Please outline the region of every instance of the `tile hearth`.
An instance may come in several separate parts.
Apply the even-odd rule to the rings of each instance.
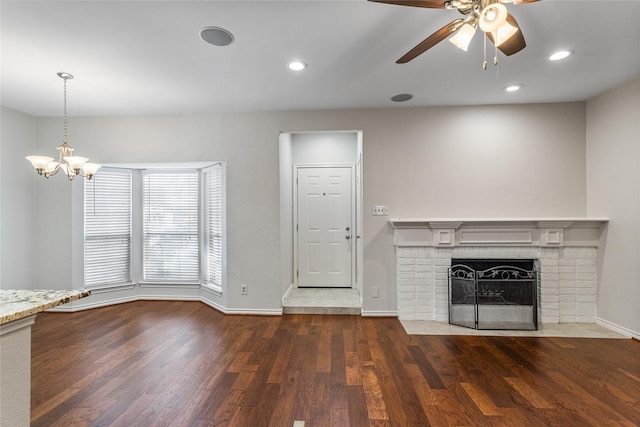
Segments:
[[[410,335],[463,335],[486,336],[506,336],[529,337],[558,337],[581,338],[598,338],[629,339],[630,337],[620,334],[598,325],[586,323],[573,323],[551,324],[541,325],[537,331],[484,330],[476,330],[440,322],[431,321],[409,320],[401,320],[404,329]]]

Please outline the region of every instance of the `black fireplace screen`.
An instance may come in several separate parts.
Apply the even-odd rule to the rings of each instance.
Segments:
[[[476,329],[537,330],[537,275],[533,260],[470,260],[454,259],[449,270],[449,323]]]

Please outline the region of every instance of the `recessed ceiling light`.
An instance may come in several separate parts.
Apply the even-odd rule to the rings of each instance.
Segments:
[[[561,50],[563,51],[558,51],[552,54],[549,58],[549,60],[554,61],[561,60],[566,58],[572,54],[573,53],[569,50]]]
[[[394,96],[390,99],[394,102],[405,102],[411,100],[413,97],[413,95],[409,94],[399,94]]]
[[[219,46],[225,46],[229,45],[234,41],[234,37],[232,33],[225,29],[217,27],[205,27],[200,30],[200,36],[203,41],[212,45]]]
[[[512,84],[514,85],[510,85],[504,88],[505,91],[510,92],[515,92],[521,89],[524,86],[521,84]]]
[[[308,66],[304,63],[299,61],[293,61],[288,64],[288,68],[293,71],[299,71],[303,70]]]

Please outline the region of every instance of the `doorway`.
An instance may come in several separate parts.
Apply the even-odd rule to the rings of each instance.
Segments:
[[[362,163],[362,131],[325,131],[317,132],[280,133],[280,223],[281,281],[283,302],[292,290],[309,291],[311,287],[324,289],[329,292],[346,291],[355,292],[360,301],[362,282],[361,269],[363,256],[362,239],[361,185]],[[329,307],[329,297],[317,303]]]

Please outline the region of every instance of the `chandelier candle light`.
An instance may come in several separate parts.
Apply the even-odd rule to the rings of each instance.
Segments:
[[[67,130],[67,80],[73,79],[73,75],[62,72],[57,74],[64,82],[64,127],[63,144],[57,147],[59,153],[57,162],[52,157],[44,156],[27,156],[26,159],[30,161],[38,174],[47,178],[56,174],[59,170],[63,170],[69,180],[73,180],[76,175],[91,179],[100,167],[100,165],[92,163],[88,163],[88,158],[76,156],[72,155],[74,150],[68,143]]]

